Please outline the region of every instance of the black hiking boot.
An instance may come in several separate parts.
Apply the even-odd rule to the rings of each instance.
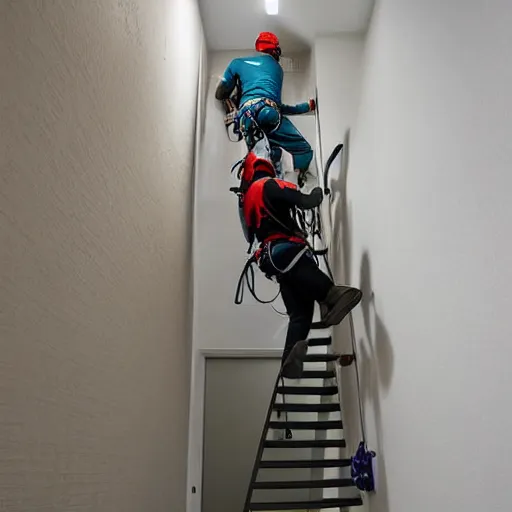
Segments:
[[[282,377],[290,379],[300,379],[303,372],[304,362],[308,349],[308,341],[299,341],[293,346],[284,363],[283,364],[281,372]]]
[[[362,292],[356,288],[345,286],[333,286],[329,291],[324,302],[320,303],[321,323],[326,327],[338,325],[353,308],[358,305],[362,297]]]

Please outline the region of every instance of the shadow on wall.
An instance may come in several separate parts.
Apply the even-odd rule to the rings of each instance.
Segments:
[[[374,426],[376,438],[376,446],[371,446],[377,453],[376,476],[376,493],[369,498],[369,510],[377,512],[389,512],[389,502],[383,436],[381,402],[380,397],[380,389],[387,391],[391,384],[394,367],[394,357],[392,345],[389,335],[382,319],[376,311],[371,276],[371,266],[369,253],[365,251],[362,257],[360,271],[360,287],[363,292],[361,306],[367,343],[362,338],[358,345],[358,358],[361,375],[361,391],[363,404],[369,404],[373,412]]]
[[[360,271],[360,288],[363,293],[363,298],[361,302],[366,335],[372,349],[372,356],[376,361],[380,384],[386,392],[390,387],[393,373],[394,361],[393,349],[390,338],[384,323],[375,308],[374,295],[371,279],[371,269],[369,253],[365,251],[362,257]],[[372,324],[372,315],[373,317],[373,327]]]
[[[361,399],[363,406],[368,405],[373,415],[365,414],[366,419],[372,415],[376,446],[369,446],[377,452],[376,467],[376,477],[377,491],[364,505],[371,512],[389,512],[389,502],[382,425],[382,417],[380,393],[389,390],[392,380],[394,365],[394,355],[391,340],[382,318],[376,311],[371,276],[371,265],[369,252],[365,251],[362,257],[360,267],[360,287],[363,293],[361,305],[365,335],[358,343],[358,367],[360,371]],[[351,275],[352,265],[352,209],[347,197],[347,182],[350,159],[350,130],[347,130],[343,141],[344,147],[340,173],[329,181],[334,209],[332,220],[332,248],[335,255],[343,255],[334,259],[337,266],[333,268],[334,274],[346,284]],[[359,413],[355,384],[356,374],[353,368],[342,372],[342,385],[348,446],[352,449],[356,447],[361,435],[358,423]],[[340,331],[338,338],[349,340],[350,336],[343,336]]]

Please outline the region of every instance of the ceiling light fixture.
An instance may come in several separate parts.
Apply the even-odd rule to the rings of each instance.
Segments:
[[[266,12],[269,15],[276,15],[278,14],[279,6],[279,0],[265,0],[265,4]]]

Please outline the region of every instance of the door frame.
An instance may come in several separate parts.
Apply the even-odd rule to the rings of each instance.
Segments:
[[[202,495],[204,447],[205,399],[206,371],[206,359],[281,359],[283,350],[279,348],[271,349],[223,349],[209,348],[196,350],[192,360],[192,369],[190,399],[187,483],[187,512],[202,512]]]

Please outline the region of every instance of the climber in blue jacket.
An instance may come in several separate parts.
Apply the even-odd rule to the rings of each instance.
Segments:
[[[281,94],[283,82],[283,70],[279,63],[281,50],[277,36],[269,32],[262,32],[256,41],[255,48],[258,54],[249,57],[237,58],[231,61],[220,81],[215,93],[216,99],[223,101],[228,100],[237,85],[241,95],[239,105],[238,117],[242,133],[247,134],[251,132],[248,128],[248,124],[254,119],[261,128],[266,132],[272,148],[272,160],[276,163],[280,161],[282,148],[289,152],[293,157],[295,169],[303,176],[308,169],[313,156],[312,148],[286,115],[304,114],[314,110],[316,106],[313,99],[293,106],[282,104],[281,99]],[[246,137],[247,145],[251,146]]]

